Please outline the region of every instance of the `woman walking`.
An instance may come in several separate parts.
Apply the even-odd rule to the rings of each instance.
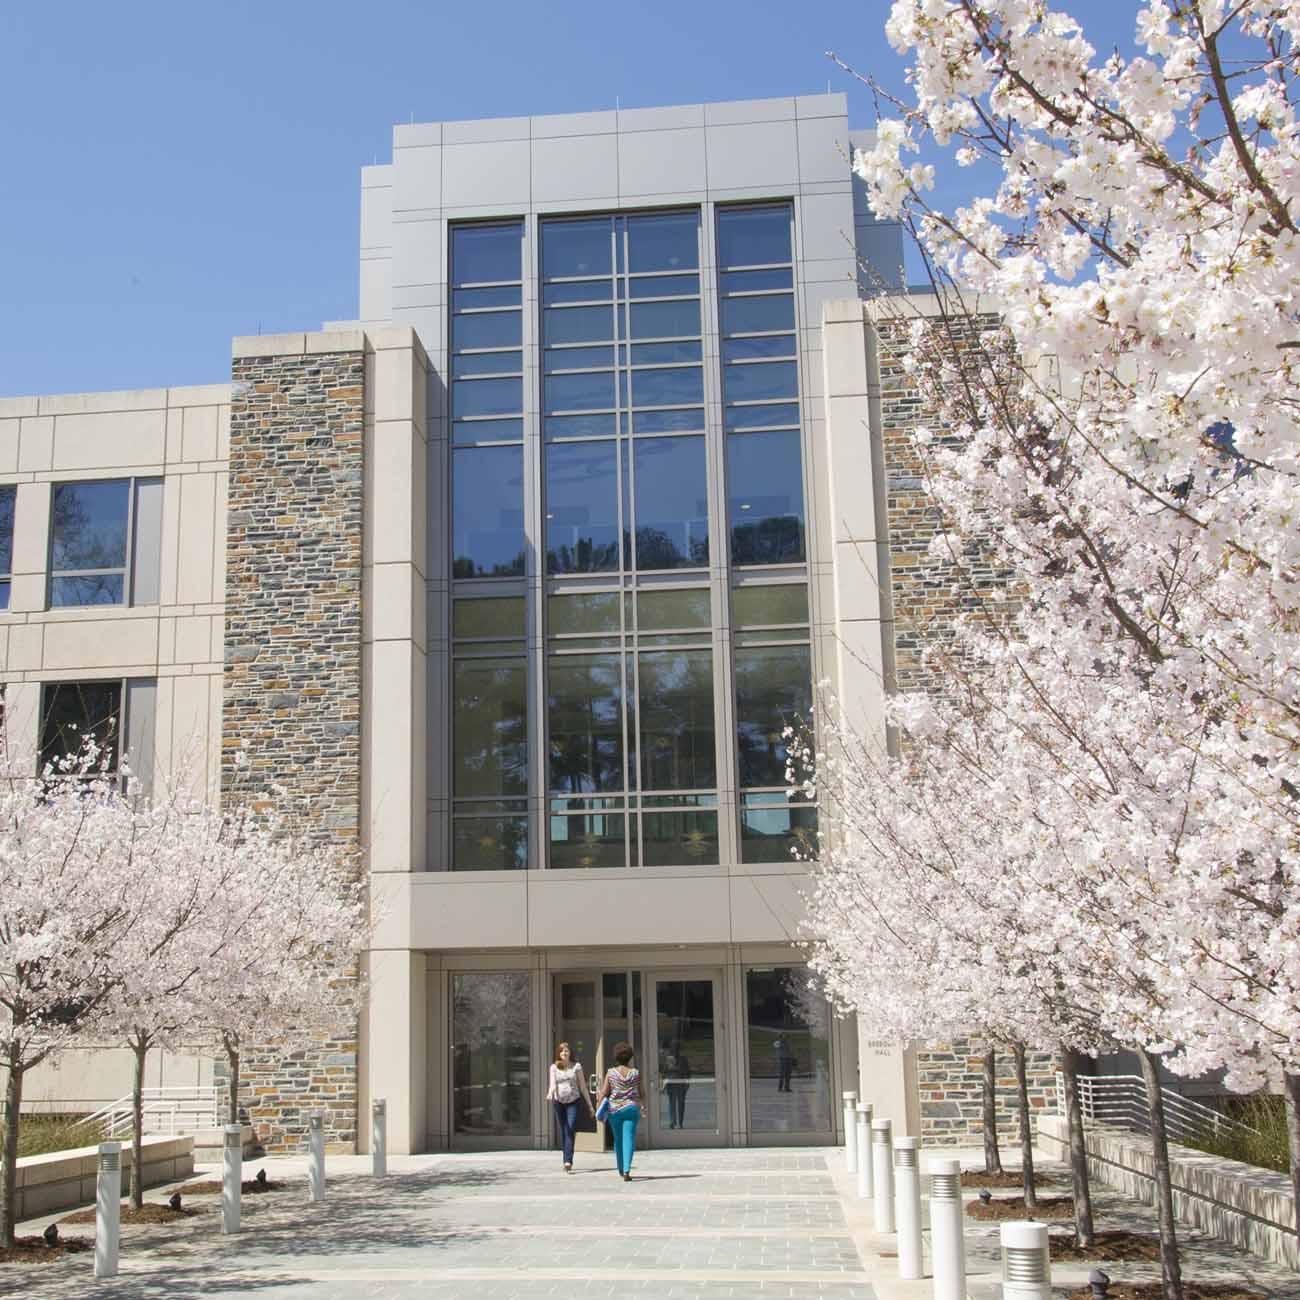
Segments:
[[[624,1181],[630,1181],[630,1173],[635,1147],[637,1125],[643,1109],[644,1090],[640,1072],[632,1064],[634,1053],[630,1044],[621,1041],[614,1049],[615,1065],[607,1071],[599,1093],[599,1100],[609,1100],[609,1120],[613,1133],[613,1143],[617,1168]]]
[[[549,1071],[547,1098],[552,1102],[561,1134],[564,1171],[572,1173],[574,1142],[579,1104],[585,1104],[594,1121],[594,1113],[582,1065],[574,1060],[569,1043],[560,1042]]]

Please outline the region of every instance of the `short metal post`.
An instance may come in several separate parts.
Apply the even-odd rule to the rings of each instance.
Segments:
[[[309,1115],[309,1155],[308,1178],[311,1202],[322,1202],[325,1197],[325,1160],[324,1113],[317,1111]]]
[[[873,1194],[873,1158],[871,1140],[871,1126],[873,1115],[873,1104],[859,1101],[856,1108],[857,1114],[857,1139],[858,1157],[857,1180],[857,1195],[859,1199],[870,1199]]]
[[[920,1279],[923,1275],[921,1197],[919,1161],[919,1139],[911,1136],[900,1136],[894,1141],[896,1215],[898,1244],[899,1278],[909,1280]]]
[[[881,1233],[895,1232],[892,1136],[892,1121],[888,1119],[874,1119],[872,1123],[874,1194],[874,1230]]]
[[[386,1099],[377,1099],[372,1102],[371,1152],[372,1156],[372,1174],[377,1177],[384,1177],[387,1171],[386,1152]]]
[[[966,1275],[964,1241],[964,1210],[961,1191],[960,1161],[949,1158],[931,1158],[928,1162],[928,1171],[931,1177],[930,1208],[933,1289],[934,1300],[966,1300]]]
[[[96,1187],[96,1227],[94,1249],[94,1275],[96,1279],[116,1276],[118,1271],[120,1228],[121,1168],[121,1142],[107,1142],[99,1144]]]
[[[856,1091],[844,1091],[842,1094],[845,1156],[845,1168],[848,1173],[855,1173],[857,1168],[856,1106],[858,1095]]]
[[[232,1235],[240,1232],[242,1189],[242,1151],[243,1129],[241,1124],[224,1125],[222,1191],[222,1234]]]
[[[1051,1300],[1051,1278],[1048,1229],[1045,1223],[1026,1221],[1010,1221],[1001,1223],[1000,1233],[1002,1256],[1002,1293],[1005,1300]]]

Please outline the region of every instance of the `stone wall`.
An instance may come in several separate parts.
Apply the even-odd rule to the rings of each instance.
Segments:
[[[364,416],[364,354],[361,350],[309,353],[299,348],[287,355],[235,356],[231,404],[222,752],[222,798],[275,785],[285,787],[298,810],[296,831],[360,859],[361,776],[362,614],[361,604]],[[270,1046],[248,1050],[241,1063],[242,1105],[267,1150],[301,1150],[312,1109],[327,1111],[327,1140],[337,1149],[353,1150],[357,1133],[357,1025],[344,1016],[336,1031],[305,1049],[282,1052]],[[245,768],[235,762],[241,747],[248,758]],[[309,334],[302,346],[323,340]]]
[[[954,618],[983,608],[989,593],[1006,587],[1006,576],[985,556],[967,551],[952,563],[932,559],[928,549],[941,521],[925,487],[925,466],[911,438],[919,424],[929,428],[936,447],[947,440],[904,367],[912,319],[904,315],[875,321],[881,384],[881,425],[887,481],[887,502],[895,640],[896,682],[899,690],[942,690],[943,682],[933,663],[925,662],[926,649],[941,646],[950,636]],[[969,1145],[982,1143],[982,1044],[968,1039],[916,1052],[922,1138],[927,1145]],[[1013,1060],[1008,1051],[999,1056],[997,1100],[999,1137],[1009,1143],[1020,1140]],[[1031,1054],[1028,1063],[1031,1106],[1037,1111],[1054,1108],[1054,1064],[1049,1054]],[[978,318],[974,332],[996,326],[996,317]]]

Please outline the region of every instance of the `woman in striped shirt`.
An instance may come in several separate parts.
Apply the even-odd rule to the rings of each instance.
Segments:
[[[608,1098],[610,1107],[609,1120],[613,1133],[613,1142],[617,1168],[624,1181],[630,1181],[630,1173],[635,1147],[637,1126],[644,1107],[644,1090],[640,1072],[632,1064],[634,1053],[631,1045],[621,1041],[614,1048],[615,1065],[608,1070],[601,1086],[598,1101]]]

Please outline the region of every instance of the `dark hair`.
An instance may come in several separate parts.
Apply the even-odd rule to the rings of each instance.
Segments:
[[[618,1065],[626,1066],[634,1057],[634,1051],[631,1045],[625,1041],[617,1043],[613,1050],[614,1059]]]

